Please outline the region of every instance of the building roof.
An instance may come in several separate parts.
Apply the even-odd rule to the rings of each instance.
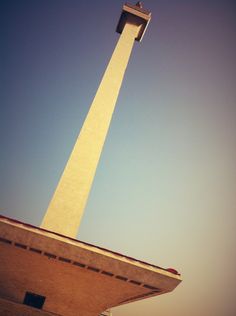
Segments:
[[[45,297],[44,311],[67,316],[74,315],[76,311],[87,310],[91,315],[96,315],[109,308],[142,299],[170,292],[181,282],[180,276],[160,267],[99,247],[12,219],[0,216],[0,242],[1,254],[0,263],[3,281],[0,291],[0,298],[9,299],[17,303],[22,303],[27,291]]]

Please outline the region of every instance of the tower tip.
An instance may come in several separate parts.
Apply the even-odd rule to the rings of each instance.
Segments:
[[[151,16],[151,12],[144,9],[141,1],[139,1],[135,3],[137,4],[133,4],[125,3],[123,6],[121,16],[118,23],[116,30],[117,32],[121,34],[124,28],[125,24],[131,22],[131,23],[135,23],[140,26],[139,32],[135,40],[140,42],[142,39],[147,27],[149,22],[150,22]]]
[[[142,9],[143,7],[141,0],[140,2],[139,0],[136,4],[136,6]]]

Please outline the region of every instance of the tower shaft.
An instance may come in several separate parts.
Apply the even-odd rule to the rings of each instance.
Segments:
[[[135,18],[126,21],[120,37],[114,51],[103,77],[77,140],[48,208],[41,225],[42,228],[49,230],[74,238],[76,238],[78,230],[96,170],[115,106],[124,75],[127,66],[134,42],[137,37],[141,27],[140,23],[135,23]]]

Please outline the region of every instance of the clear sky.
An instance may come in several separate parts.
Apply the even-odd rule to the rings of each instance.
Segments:
[[[173,293],[120,307],[113,310],[114,316],[200,316],[236,316],[235,290],[236,282],[236,163],[236,89],[235,85],[236,27],[236,1],[222,0],[145,0],[144,6],[152,11],[152,20],[142,42],[135,45],[122,88],[78,237],[82,240],[164,267],[175,267],[182,275],[183,281]],[[1,2],[0,97],[1,102],[0,129],[1,154],[0,163],[0,210],[2,214],[35,225],[39,225],[80,129],[119,35],[115,31],[123,2],[119,0],[86,1],[82,0],[6,0]]]

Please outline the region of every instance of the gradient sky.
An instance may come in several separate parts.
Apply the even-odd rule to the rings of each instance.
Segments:
[[[164,267],[175,267],[182,275],[183,281],[173,293],[122,306],[113,310],[113,316],[236,316],[235,290],[236,282],[236,165],[236,89],[235,85],[236,27],[236,1],[222,0],[145,0],[145,8],[152,10],[152,20],[142,42],[135,45],[122,88],[78,237],[82,240]],[[123,1],[117,0],[101,0],[97,1],[73,0],[2,0],[1,4],[0,95],[1,104],[0,129],[1,154],[0,163],[0,210],[2,214],[35,225],[39,225],[73,146],[112,52],[119,37],[115,32]]]

